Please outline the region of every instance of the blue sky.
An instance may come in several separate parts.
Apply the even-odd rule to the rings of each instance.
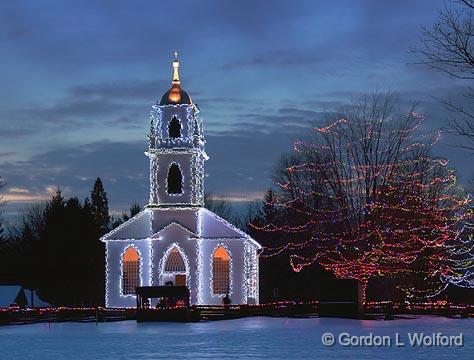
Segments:
[[[259,197],[270,184],[274,163],[308,127],[308,121],[323,121],[324,113],[351,101],[361,94],[388,90],[397,91],[403,103],[419,100],[421,108],[428,115],[427,128],[436,129],[443,125],[448,115],[433,97],[459,97],[464,84],[422,67],[409,64],[417,60],[408,50],[418,44],[420,26],[432,24],[443,2],[438,0],[287,1],[65,1],[2,1],[0,7],[0,175],[8,183],[2,194],[8,200],[7,213],[12,213],[24,202],[47,198],[54,187],[59,186],[69,195],[87,196],[97,175],[103,179],[112,209],[118,211],[128,208],[132,201],[146,204],[148,187],[148,164],[144,155],[149,108],[170,87],[172,51],[180,51],[182,85],[203,112],[209,160],[206,164],[206,188],[213,193],[235,200]],[[456,139],[444,138],[436,150],[457,168],[463,182],[472,177],[471,157],[454,147]]]

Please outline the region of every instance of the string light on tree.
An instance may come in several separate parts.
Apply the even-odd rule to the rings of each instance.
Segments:
[[[424,116],[417,113],[414,108],[404,113],[398,110],[393,95],[376,95],[368,97],[348,108],[334,120],[321,127],[316,127],[307,140],[295,142],[294,151],[281,160],[278,182],[279,190],[273,204],[283,215],[275,221],[257,221],[251,224],[256,231],[275,234],[274,238],[284,239],[266,247],[262,257],[289,255],[291,267],[297,272],[316,262],[340,278],[352,278],[361,281],[364,296],[369,279],[375,276],[391,277],[408,298],[424,298],[438,294],[453,278],[446,275],[454,273],[452,243],[457,241],[459,224],[466,220],[470,200],[457,187],[455,174],[448,167],[448,161],[431,156],[430,148],[439,140],[439,133],[425,134],[420,131]],[[463,254],[472,260],[472,255],[465,246]],[[464,258],[461,263],[466,266]]]

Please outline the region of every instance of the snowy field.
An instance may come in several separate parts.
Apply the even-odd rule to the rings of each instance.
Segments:
[[[109,323],[83,323],[41,324],[0,327],[0,360],[13,359],[65,359],[69,360],[84,359],[90,360],[125,359],[227,359],[231,358],[244,359],[339,359],[343,358],[360,359],[474,359],[474,319],[452,319],[433,317],[421,317],[416,319],[388,321],[369,321],[334,319],[296,319],[259,317],[225,321],[184,324],[158,323],[138,324],[132,321]],[[421,332],[428,334],[441,332],[446,335],[457,335],[462,331],[464,338],[464,347],[398,347],[394,345],[382,347],[345,347],[337,343],[330,347],[322,345],[322,333],[330,332],[336,335],[345,332],[351,335],[386,335],[395,341],[395,333],[399,332],[401,341],[408,343],[408,333]]]

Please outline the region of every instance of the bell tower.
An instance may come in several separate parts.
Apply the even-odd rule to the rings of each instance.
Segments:
[[[205,152],[205,144],[202,120],[198,115],[200,110],[192,101],[190,96],[182,89],[179,73],[179,61],[177,52],[174,52],[172,86],[152,108],[150,113],[149,148],[145,153],[150,158],[150,197],[148,207],[177,206],[204,206],[204,162],[208,157]]]

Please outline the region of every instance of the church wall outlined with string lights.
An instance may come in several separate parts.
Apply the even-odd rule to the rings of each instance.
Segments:
[[[199,115],[199,108],[192,102],[191,98],[181,87],[178,56],[175,51],[172,86],[152,108],[150,115],[150,127],[148,135],[149,148],[145,153],[150,161],[150,191],[149,204],[138,214],[101,238],[106,246],[106,297],[105,302],[107,307],[136,307],[135,288],[142,286],[185,285],[190,290],[190,303],[194,305],[220,305],[225,296],[229,296],[233,304],[259,304],[259,255],[261,247],[254,239],[204,207],[204,162],[209,159],[206,153],[202,119]]]

